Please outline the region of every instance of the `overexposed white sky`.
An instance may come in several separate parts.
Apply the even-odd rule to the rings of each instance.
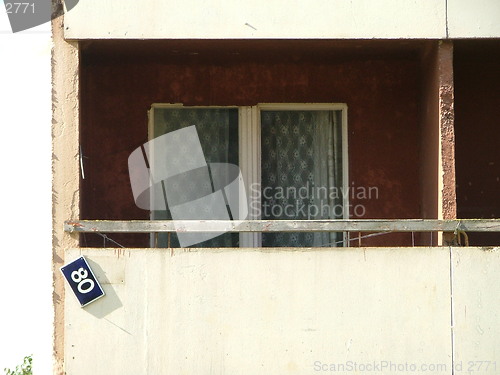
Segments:
[[[2,219],[0,249],[0,374],[6,366],[12,368],[21,363],[24,356],[34,354],[34,374],[52,374],[52,320],[51,227],[51,76],[50,63],[51,39],[49,23],[15,34],[11,32],[9,22],[2,3],[0,10],[0,167],[1,174],[0,193],[0,211]]]

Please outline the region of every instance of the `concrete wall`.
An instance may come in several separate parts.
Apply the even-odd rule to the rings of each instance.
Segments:
[[[427,43],[422,52],[422,61],[421,94],[419,111],[420,123],[420,178],[422,217],[427,218],[451,219],[456,217],[455,159],[454,113],[453,44],[448,41],[441,41],[437,43]],[[436,246],[442,239],[435,235],[423,234],[418,236],[423,240],[425,239]]]
[[[259,0],[251,2],[238,0],[229,2],[192,0],[180,2],[172,1],[156,1],[146,3],[129,0],[105,3],[93,0],[87,0],[78,4],[67,16],[65,36],[71,39],[104,38],[199,38],[203,39],[234,38],[242,39],[323,38],[441,38],[446,36],[445,21],[446,17],[444,0],[426,2],[426,7],[412,0],[379,0],[375,2],[369,0],[343,1],[316,0],[307,2],[278,0],[271,2]],[[94,20],[89,28],[88,19]]]
[[[96,0],[81,1],[66,17],[65,34],[67,39],[110,38],[146,39],[155,38],[217,39],[222,38],[253,39],[282,39],[305,38],[333,39],[408,38],[443,38],[500,37],[500,3],[495,0],[442,0],[424,1],[402,0],[366,0],[344,1],[317,0],[305,2],[280,0],[271,2],[261,0],[249,2],[240,0],[231,2],[190,0],[181,2],[171,1],[154,1],[146,3],[130,0],[121,0],[117,2],[104,2]]]
[[[386,360],[396,363],[414,362],[451,364],[449,253],[447,249],[358,249],[320,251],[296,251],[270,250],[265,252],[241,249],[232,251],[200,250],[84,250],[104,285],[107,296],[82,310],[71,294],[66,297],[65,345],[66,349],[66,372],[76,375],[85,373],[158,374],[230,373],[245,374],[314,374],[314,362],[333,363],[351,360],[363,363]],[[73,250],[66,254],[68,259],[78,256],[81,250]]]
[[[455,142],[454,131],[454,99],[453,62],[453,44],[448,41],[440,41],[436,43],[427,43],[422,52],[422,74],[420,91],[421,95],[419,111],[421,140],[420,145],[420,172],[422,208],[422,217],[427,218],[451,219],[456,217],[455,170],[454,157],[455,151],[454,146]]]
[[[498,292],[500,284],[500,252],[498,247],[494,248],[453,248],[452,258],[454,344],[455,348],[454,359],[456,366],[463,365],[463,371],[469,371],[473,373],[483,372],[498,373],[499,369],[491,362],[496,362],[497,367],[500,356],[500,298]],[[479,361],[483,361],[482,369],[478,369]],[[486,367],[489,360],[490,368]]]
[[[79,48],[78,43],[71,43],[63,42],[62,35],[63,18],[60,17],[52,21],[52,34],[55,42],[52,52],[52,197],[53,206],[52,213],[52,244],[53,288],[53,304],[55,316],[53,339],[53,349],[55,357],[54,372],[59,375],[63,374],[64,344],[64,286],[60,267],[65,264],[65,249],[78,246],[78,235],[65,233],[63,229],[63,221],[79,218],[79,182],[80,168],[79,149]]]
[[[402,366],[416,366],[416,371],[447,374],[461,361],[466,367],[469,361],[498,359],[500,325],[498,319],[499,251],[476,248],[353,248],[348,249],[293,251],[282,250],[257,251],[252,249],[222,250],[207,249],[175,250],[131,249],[127,250],[101,249],[70,250],[66,254],[68,260],[84,254],[106,290],[105,297],[82,309],[72,295],[68,294],[65,303],[65,367],[68,374],[189,374],[198,373],[265,374],[306,374],[323,373],[325,366],[354,363]],[[411,373],[400,368],[394,373]]]

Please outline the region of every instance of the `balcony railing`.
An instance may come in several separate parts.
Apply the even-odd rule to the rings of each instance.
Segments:
[[[365,219],[361,220],[174,220],[164,220],[144,221],[140,220],[122,221],[98,220],[86,220],[66,221],[63,229],[67,232],[102,233],[149,233],[172,232],[455,232],[500,232],[500,219],[460,219],[446,220],[424,219]]]

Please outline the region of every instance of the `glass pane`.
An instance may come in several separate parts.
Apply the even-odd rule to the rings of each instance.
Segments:
[[[343,218],[342,189],[341,111],[307,111],[279,110],[279,111],[261,111],[261,127],[262,157],[261,161],[262,179],[261,191],[262,195],[262,219],[286,220],[339,219]],[[262,233],[262,245],[268,247],[339,246],[342,242],[342,233]]]
[[[238,108],[191,108],[154,108],[154,117],[153,138],[194,125],[201,144],[202,151],[207,164],[214,163],[229,163],[238,165]],[[214,192],[214,183],[210,169],[200,168],[192,173],[188,173],[167,186],[163,185],[159,194],[164,194],[166,203],[166,190],[168,189],[169,198],[173,196],[181,197],[187,203],[200,197],[200,190],[205,196]],[[239,247],[239,233],[225,233],[217,237],[194,244],[193,247]],[[155,239],[155,247],[179,247],[180,243],[176,233],[160,233]],[[167,203],[167,210],[152,211],[152,220],[171,220],[173,216]],[[200,187],[199,182],[205,172],[207,181],[202,183],[204,187]],[[180,157],[179,160],[169,160],[168,163],[186,163]],[[197,196],[189,195],[195,190]],[[224,207],[230,212],[229,207]]]

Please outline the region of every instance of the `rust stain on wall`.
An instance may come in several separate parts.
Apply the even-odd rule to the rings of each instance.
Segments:
[[[354,187],[376,187],[379,191],[376,199],[353,198],[351,204],[365,207],[363,218],[421,218],[419,167],[420,132],[418,118],[419,84],[420,75],[418,45],[358,42],[354,43],[265,41],[259,42],[178,42],[152,44],[138,48],[122,43],[113,48],[109,43],[91,42],[82,46],[81,88],[81,141],[86,174],[81,183],[81,219],[148,219],[148,212],[138,209],[134,204],[128,177],[127,160],[130,153],[147,140],[147,112],[152,103],[182,103],[186,105],[254,105],[258,103],[348,103],[350,185]],[[362,241],[364,246],[390,244],[411,245],[411,234],[393,234]],[[148,235],[118,235],[113,237],[129,246],[148,246]],[[103,238],[87,236],[81,240],[83,246],[103,246]]]

